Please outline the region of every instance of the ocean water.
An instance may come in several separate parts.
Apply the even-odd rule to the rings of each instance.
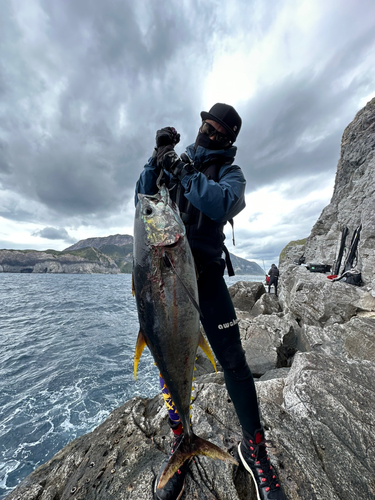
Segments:
[[[110,412],[134,396],[153,397],[158,391],[158,371],[147,348],[140,361],[136,383],[133,374],[133,354],[138,331],[138,320],[135,300],[131,294],[131,275],[14,274],[0,273],[0,500],[4,499],[15,486],[38,466],[50,459],[53,455],[73,439],[92,430],[106,419]],[[260,281],[263,277],[235,276],[226,278],[228,286],[239,280]]]

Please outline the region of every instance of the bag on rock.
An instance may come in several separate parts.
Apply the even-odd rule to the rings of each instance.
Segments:
[[[363,283],[361,277],[361,272],[358,271],[354,269],[350,270],[352,271],[348,271],[342,274],[339,278],[331,280],[334,281],[342,281],[348,284],[350,284],[356,286],[361,286]]]
[[[310,272],[314,272],[323,273],[330,272],[331,268],[331,266],[329,265],[318,263],[309,263],[307,267],[307,268]]]
[[[357,286],[361,286],[362,282],[361,275],[361,273],[352,272],[348,272],[342,281],[345,281],[347,284],[351,284]]]

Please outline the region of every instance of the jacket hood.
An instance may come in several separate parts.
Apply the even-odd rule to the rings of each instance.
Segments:
[[[226,149],[218,150],[210,150],[199,145],[195,151],[195,144],[190,144],[186,149],[187,154],[193,161],[197,161],[198,163],[203,164],[208,161],[209,161],[218,156],[227,158],[229,160],[234,160],[237,150],[237,146],[232,146]]]

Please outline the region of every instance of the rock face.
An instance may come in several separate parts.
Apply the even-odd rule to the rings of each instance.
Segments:
[[[362,278],[367,288],[375,297],[375,181],[375,97],[357,114],[353,121],[344,131],[341,144],[341,155],[338,163],[334,191],[330,204],[323,211],[307,240],[305,250],[306,262],[319,262],[332,264],[335,258],[339,241],[343,227],[349,227],[347,242],[349,245],[354,230],[362,224],[359,246],[359,255],[358,268],[362,273]]]
[[[119,268],[111,258],[97,252],[94,260],[70,254],[63,254],[59,252],[52,253],[32,251],[0,250],[0,272],[23,273],[81,273],[86,274],[97,273],[116,274],[120,272]]]
[[[304,324],[322,326],[337,323],[345,323],[353,316],[361,311],[370,313],[375,311],[375,298],[363,287],[358,287],[338,281],[334,282],[328,279],[326,274],[318,273],[311,273],[303,266],[292,265],[284,268],[281,281],[281,299],[284,309],[289,311],[299,320],[300,324]]]
[[[232,299],[233,305],[238,309],[242,311],[250,311],[259,298],[265,293],[265,290],[263,284],[259,282],[252,282],[238,281],[232,286],[231,286],[229,291]]]
[[[234,255],[234,254],[230,253],[230,257],[235,273],[239,275],[251,275],[260,276],[264,275],[264,271],[257,263],[253,262],[247,260]]]
[[[241,336],[247,359],[254,374],[261,376],[256,386],[266,438],[270,440],[269,454],[289,500],[342,500],[375,498],[375,350],[374,245],[375,226],[374,213],[373,173],[374,125],[375,99],[357,116],[344,135],[334,195],[306,242],[304,250],[310,261],[332,259],[345,212],[353,226],[362,222],[364,230],[360,248],[364,288],[340,282],[330,282],[325,274],[313,273],[289,260],[294,252],[287,252],[280,266],[280,298],[266,294],[263,284],[240,282],[229,289],[237,310]],[[162,395],[150,399],[135,398],[115,410],[105,422],[91,433],[72,442],[48,462],[34,471],[8,496],[7,500],[43,500],[92,499],[109,500],[152,499],[153,484],[161,463],[169,451],[170,433]],[[206,360],[198,369],[193,396],[192,422],[196,433],[236,455],[237,444],[241,438],[240,426],[224,384],[223,373],[214,373]],[[198,456],[190,467],[182,500],[257,500],[250,478],[243,468]],[[367,195],[367,199],[359,193],[359,184]]]
[[[375,457],[373,421],[375,404],[373,385],[375,370],[373,363],[366,361],[350,361],[318,353],[298,353],[288,375],[256,383],[262,416],[267,438],[273,440],[269,451],[272,462],[277,469],[288,499],[319,500],[338,500],[346,498],[375,498]],[[25,479],[21,485],[8,496],[8,500],[96,499],[107,500],[151,499],[153,486],[159,467],[169,450],[170,434],[162,397],[158,395],[152,401],[135,398],[113,412],[107,420],[90,434],[78,438]],[[212,373],[210,382],[197,380],[192,415],[195,432],[217,444],[236,456],[236,445],[241,435],[240,428],[222,379]],[[248,476],[242,468],[198,456],[190,467],[183,499],[216,500],[257,500]]]
[[[129,235],[122,235],[118,234],[116,235],[112,235],[105,237],[96,237],[84,239],[79,241],[73,245],[64,250],[67,251],[77,250],[88,247],[96,248],[100,248],[107,245],[113,245],[120,246],[129,245],[133,245],[133,236]]]
[[[30,251],[0,250],[0,272],[59,273],[131,273],[133,260],[133,236],[116,234],[111,236],[91,238],[80,241],[61,252],[50,250],[44,252]],[[233,266],[237,274],[252,275],[263,275],[263,270],[255,263],[230,254]]]

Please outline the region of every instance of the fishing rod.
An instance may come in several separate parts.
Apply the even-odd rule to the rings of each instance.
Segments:
[[[341,239],[340,244],[334,264],[332,270],[332,274],[334,275],[338,275],[340,269],[345,247],[346,238],[348,234],[348,228],[344,227],[342,231]]]

